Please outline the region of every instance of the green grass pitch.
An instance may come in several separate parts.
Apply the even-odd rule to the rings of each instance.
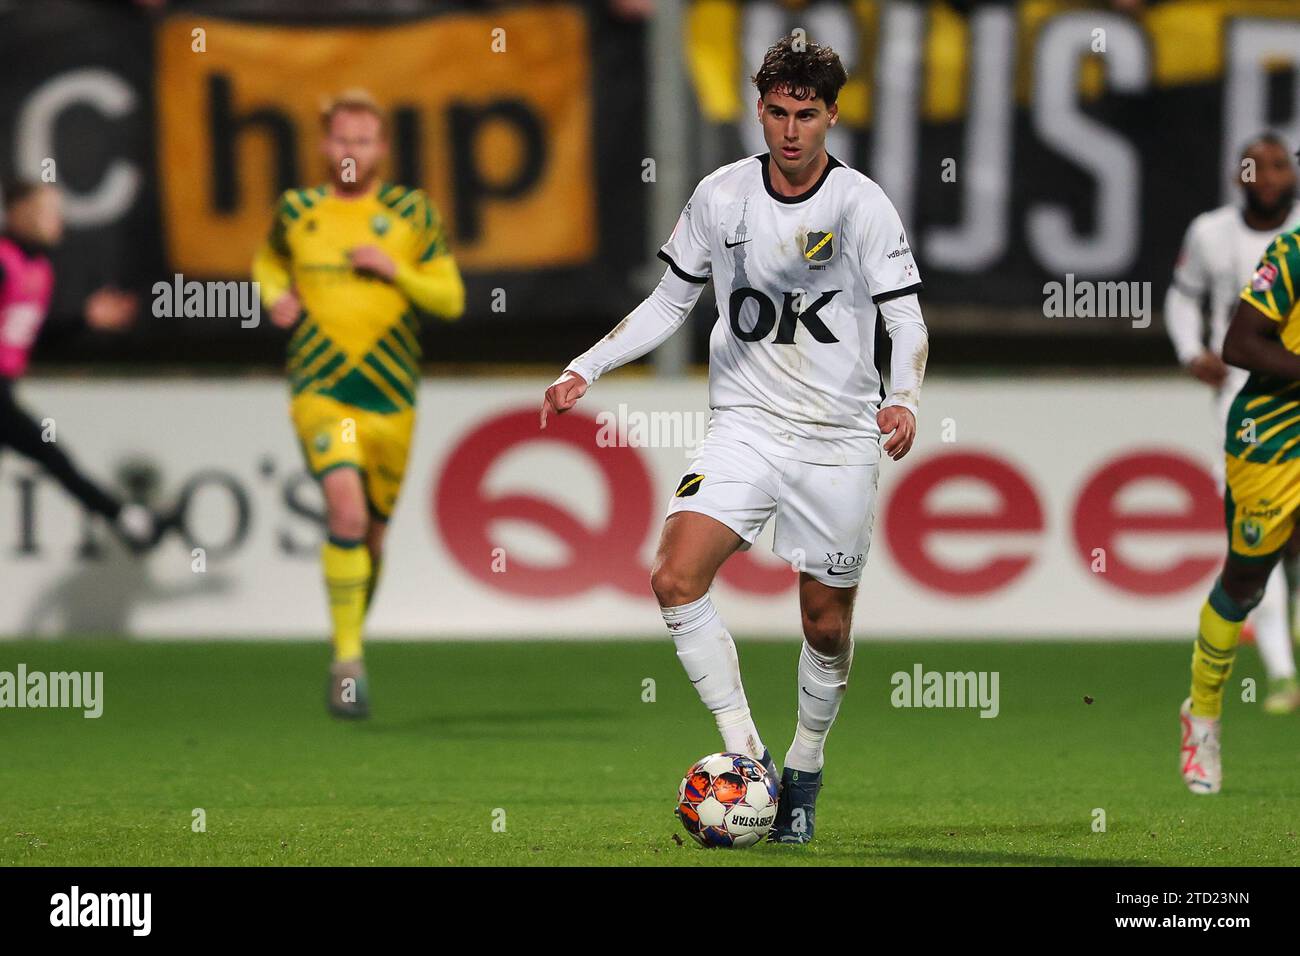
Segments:
[[[860,638],[849,693],[828,745],[827,784],[819,805],[817,840],[810,847],[761,846],[743,851],[705,851],[691,844],[671,813],[679,777],[693,760],[720,747],[711,719],[686,681],[667,639],[629,643],[372,643],[368,653],[375,715],[364,724],[333,721],[322,707],[328,648],[322,643],[139,643],[108,641],[0,643],[0,669],[104,671],[104,714],[95,721],[73,711],[0,709],[0,864],[65,865],[786,865],[1300,864],[1300,717],[1272,718],[1241,698],[1241,678],[1263,679],[1254,649],[1242,649],[1225,714],[1225,791],[1216,798],[1188,795],[1177,774],[1177,707],[1185,693],[1191,644],[877,642]],[[780,762],[794,726],[796,644],[740,642],[742,669],[759,727]],[[1001,713],[985,720],[974,711],[894,709],[889,675],[919,662],[928,670],[999,671]],[[655,680],[655,702],[642,701],[645,678]],[[206,813],[206,832],[193,830],[195,807]],[[1093,832],[1098,807],[1105,812],[1106,832]]]

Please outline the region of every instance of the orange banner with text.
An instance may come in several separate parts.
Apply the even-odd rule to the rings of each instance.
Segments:
[[[464,269],[541,269],[585,264],[593,257],[598,240],[588,31],[581,9],[562,6],[494,11],[491,16],[459,14],[383,27],[285,27],[180,15],[168,19],[156,33],[158,149],[166,253],[172,269],[197,275],[246,276],[253,251],[268,229],[272,204],[282,189],[325,182],[328,174],[320,150],[320,103],[345,88],[365,87],[389,113],[391,154],[385,178],[427,190],[446,220],[454,252]]]

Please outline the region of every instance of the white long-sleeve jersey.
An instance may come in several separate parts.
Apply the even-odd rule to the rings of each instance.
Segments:
[[[1296,203],[1282,228],[1256,231],[1246,224],[1239,206],[1230,204],[1200,214],[1189,224],[1176,264],[1172,283],[1166,296],[1165,313],[1166,328],[1181,363],[1186,365],[1207,348],[1220,355],[1228,326],[1240,295],[1269,245],[1278,234],[1291,230],[1300,222],[1300,203]],[[1205,319],[1200,303],[1208,296],[1209,337],[1205,340]]]
[[[876,415],[880,407],[898,405],[916,412],[928,353],[928,336],[919,305],[920,276],[897,211],[874,181],[830,157],[821,179],[798,197],[781,196],[773,190],[768,172],[769,156],[760,154],[720,168],[700,182],[659,255],[669,266],[655,291],[603,339],[567,367],[592,383],[602,374],[650,351],[678,329],[711,278],[719,310],[710,340],[711,433],[731,434],[774,455],[812,462],[864,463],[879,460],[880,436]],[[876,352],[877,335],[889,334],[892,346],[890,392],[886,394]]]

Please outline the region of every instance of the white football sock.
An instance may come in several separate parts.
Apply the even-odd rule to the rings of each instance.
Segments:
[[[1289,623],[1287,580],[1282,566],[1279,562],[1268,578],[1262,600],[1252,613],[1257,645],[1268,676],[1272,680],[1295,677],[1296,673]]]
[[[823,766],[823,750],[826,737],[836,716],[847,685],[847,680],[853,657],[853,640],[851,635],[847,648],[838,656],[828,657],[817,652],[805,641],[801,650],[798,667],[799,688],[798,695],[798,722],[794,738],[785,758],[784,767],[807,772],[819,772]]]
[[[714,715],[727,752],[746,754],[760,760],[765,749],[751,716],[741,679],[736,648],[713,604],[709,594],[694,602],[676,607],[661,607],[663,618],[675,643],[678,657],[704,703]]]

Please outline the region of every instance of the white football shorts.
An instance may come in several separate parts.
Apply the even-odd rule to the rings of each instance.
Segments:
[[[747,443],[711,435],[706,438],[678,484],[667,512],[693,511],[708,515],[735,531],[745,542],[740,549],[748,549],[775,515],[773,552],[824,584],[835,587],[852,587],[859,583],[871,540],[878,480],[878,464],[819,464],[766,455]]]

